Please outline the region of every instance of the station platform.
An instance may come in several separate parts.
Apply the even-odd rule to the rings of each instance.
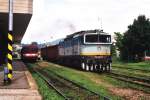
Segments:
[[[38,88],[33,78],[32,77],[32,76],[26,67],[23,62],[19,61],[14,61],[13,64],[13,76],[12,83],[9,85],[4,85],[3,81],[4,77],[4,73],[2,70],[0,73],[0,100],[42,100],[42,98],[38,91]]]

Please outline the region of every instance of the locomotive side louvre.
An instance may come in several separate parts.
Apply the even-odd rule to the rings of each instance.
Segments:
[[[60,42],[59,45],[59,55],[62,56],[67,56],[80,55],[80,53],[81,49],[80,51],[81,47],[80,40],[78,38],[74,38],[72,39]]]

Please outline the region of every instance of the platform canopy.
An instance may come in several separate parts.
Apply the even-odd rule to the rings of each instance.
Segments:
[[[33,0],[13,0],[13,11],[14,13],[13,22],[14,20],[13,29],[14,43],[20,43],[23,37],[28,25],[30,20],[32,16]],[[6,38],[7,37],[8,27],[8,12],[9,0],[0,0],[0,36],[1,34],[2,38]]]

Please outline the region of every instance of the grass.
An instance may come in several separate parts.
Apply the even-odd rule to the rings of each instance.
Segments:
[[[112,68],[116,70],[114,71],[121,73],[131,76],[136,76],[140,77],[149,78],[150,76],[150,63],[149,62],[145,62],[133,63],[125,63],[120,61],[114,60],[114,62],[112,64]],[[140,69],[138,70],[135,69]],[[130,68],[132,69],[129,69]]]
[[[137,90],[141,90],[147,93],[150,93],[150,89],[148,88],[147,88],[137,85],[126,82],[121,81],[113,78],[107,77],[103,78],[106,79],[104,80],[110,83],[111,83],[116,87],[128,88],[129,90],[129,88]]]
[[[131,63],[126,63],[119,61],[115,60],[112,65],[112,68],[116,70],[113,70],[118,73],[123,74],[130,76],[134,76],[138,77],[145,78],[149,79],[150,77],[150,63],[148,62]],[[106,80],[109,81],[117,85],[121,85],[120,86],[132,88],[139,89],[143,90],[147,92],[147,91],[150,92],[150,89],[145,88],[132,84],[123,83],[121,82],[122,83],[118,82],[114,82],[114,81],[110,79]],[[132,68],[133,69],[128,69],[128,68]],[[141,70],[136,70],[136,69],[140,69]],[[147,71],[144,71],[145,70]]]
[[[53,71],[58,74],[66,78],[75,82],[80,85],[85,87],[93,91],[98,93],[99,94],[103,96],[110,96],[108,97],[114,100],[122,100],[122,99],[121,97],[116,95],[112,95],[108,90],[108,88],[107,88],[102,85],[100,85],[94,82],[84,75],[85,74],[91,75],[92,74],[97,74],[95,73],[79,71],[69,68],[63,67],[57,67],[59,66],[51,63],[49,63],[49,67],[47,67],[43,70],[49,70]]]
[[[150,73],[149,75],[150,72],[145,72],[137,70],[124,69],[118,68],[113,68],[114,70],[113,71],[118,73],[123,74],[130,76],[134,76],[144,78],[148,78],[146,79],[150,78]]]
[[[40,77],[39,76],[38,74],[32,71],[31,67],[34,67],[30,65],[28,67],[30,71],[38,86],[38,89],[43,98],[43,100],[64,100],[61,96],[56,93],[55,90],[51,89],[48,87],[46,82]]]
[[[107,84],[111,85],[114,88],[125,89],[138,90],[136,91],[142,90],[149,91],[149,90],[142,87],[140,87],[134,84],[132,84],[125,82],[117,80],[113,78],[108,77],[106,74],[99,74],[91,72],[87,72],[76,70],[74,69],[61,66],[51,63],[47,63],[46,67],[44,67],[44,70],[49,70],[53,71],[58,74],[70,80],[74,81],[74,82],[83,86],[89,89],[90,90],[91,90],[98,93],[99,94],[105,96],[107,96],[113,100],[121,100],[125,99],[124,96],[122,97],[117,94],[111,93],[110,89],[105,85]],[[99,84],[91,79],[93,78],[95,77],[97,77],[93,80],[100,79],[102,83],[100,84]],[[140,98],[139,96],[139,99],[144,98],[142,95]],[[43,64],[42,66],[44,66]]]
[[[85,90],[83,94],[82,92],[81,94],[77,96],[77,95],[79,92],[78,93],[73,90],[76,88],[72,88],[75,86],[67,88],[64,90],[63,88],[66,86],[63,87],[61,86],[60,90],[63,90],[64,95],[68,96],[69,97],[74,97],[74,100],[80,100],[81,99],[82,100],[84,96],[88,96],[88,93],[90,96],[90,92],[88,91],[85,92]],[[53,73],[50,72],[50,70],[46,70],[45,72],[48,72],[46,73],[53,77],[57,79],[61,82],[62,82],[63,85],[64,81],[64,80],[59,78]],[[67,84],[66,85],[67,87]]]
[[[125,63],[117,61],[114,61],[112,64],[113,68],[114,67],[116,66],[129,68],[138,69],[146,70],[150,71],[150,63],[146,62],[132,63]]]
[[[121,74],[124,74],[130,76],[134,76],[138,77],[145,78],[149,79],[150,77],[150,63],[148,62],[131,63],[126,63],[115,60],[112,65],[112,68],[116,70],[113,71]],[[123,87],[136,89],[143,90],[146,92],[150,93],[150,89],[142,87],[143,86],[134,85],[136,84],[131,84],[120,81],[117,82],[110,78],[107,79],[106,77],[106,80],[112,83],[117,86],[119,85]],[[132,68],[133,69],[128,69],[128,68]],[[141,70],[136,70],[136,69],[140,69]],[[147,71],[144,71],[145,70]]]

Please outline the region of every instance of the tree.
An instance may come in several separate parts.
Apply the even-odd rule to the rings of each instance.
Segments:
[[[115,38],[116,44],[115,44],[117,48],[117,50],[121,51],[121,48],[124,46],[122,45],[123,35],[119,32],[114,32],[115,36]]]
[[[150,23],[149,19],[148,19],[143,15],[139,15],[141,16],[137,16],[139,17],[133,21],[133,24],[128,26],[128,29],[124,34],[123,38],[121,42],[122,48],[119,50],[121,50],[122,58],[125,60],[141,60],[142,57],[143,59],[144,53],[144,52],[150,48]]]
[[[120,32],[114,32],[115,36],[114,40],[115,38],[115,48],[117,51],[121,51],[121,50],[123,46],[122,44],[123,36]],[[120,55],[121,57],[121,54]]]
[[[111,53],[113,57],[116,57],[116,47],[114,43],[111,45]]]

